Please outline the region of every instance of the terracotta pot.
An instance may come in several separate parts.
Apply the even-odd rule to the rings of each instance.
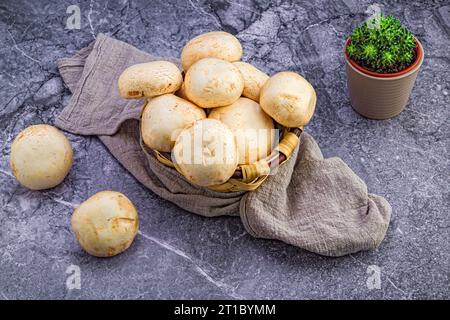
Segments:
[[[346,60],[346,66],[347,80],[351,104],[354,109],[360,114],[365,117],[373,119],[385,119],[393,117],[397,115],[403,111],[407,103],[419,70],[423,62],[424,56],[423,48],[420,42],[416,38],[416,60],[407,68],[397,73],[381,74],[369,71],[358,65],[346,55],[346,48],[350,40],[348,39],[344,49],[344,53]]]

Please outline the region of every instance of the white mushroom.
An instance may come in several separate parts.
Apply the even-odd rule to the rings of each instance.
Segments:
[[[154,61],[146,63],[136,64],[129,67],[123,71],[118,80],[119,93],[122,98],[131,98],[152,97],[168,93],[173,93],[178,90],[181,86],[183,79],[180,71],[176,65],[167,61]]]
[[[273,121],[261,108],[258,103],[247,98],[240,98],[235,102],[229,106],[212,109],[208,117],[211,119],[217,119],[229,127],[234,132],[239,155],[239,164],[250,164],[259,160],[265,157],[270,153],[275,142],[276,130],[275,132]]]
[[[144,108],[141,119],[141,134],[145,145],[152,149],[164,152],[171,152],[176,139],[181,130],[191,125],[197,120],[206,118],[205,111],[190,102],[172,94],[166,94],[149,100]]]
[[[217,58],[231,62],[238,61],[240,60],[243,52],[242,47],[238,39],[229,33],[220,31],[215,31],[202,34],[190,40],[184,47],[181,54],[181,61],[184,72],[188,70],[192,64],[203,58],[212,57]]]
[[[315,109],[316,99],[316,94],[311,84],[297,73],[291,72],[280,72],[270,77],[262,88],[260,94],[260,104],[264,111],[272,117],[276,121],[286,127],[300,127],[306,125],[313,115]]]
[[[74,212],[71,219],[72,228],[80,245],[85,251],[94,256],[101,257],[108,257],[116,255],[127,249],[132,243],[138,231],[139,221],[136,209],[130,200],[124,195],[118,192],[112,191],[103,191],[95,194],[82,203]]]
[[[237,67],[241,73],[243,77],[244,81],[244,87],[242,95],[255,101],[259,102],[260,92],[262,87],[269,78],[269,76],[260,70],[248,63],[239,61],[232,64]]]
[[[73,151],[70,143],[63,133],[54,127],[49,125],[42,124],[30,126],[19,133],[12,143],[10,157],[10,164],[12,172],[18,181],[24,186],[33,190],[39,190],[52,188],[61,183],[68,173],[72,165],[73,159]]]
[[[185,78],[185,93],[190,100],[202,108],[211,108],[225,106],[230,104],[237,100],[241,95],[244,87],[244,81],[242,76],[238,69],[232,63],[222,60],[214,58],[206,58],[195,62],[187,72]]]
[[[172,152],[172,160],[178,171],[182,173],[190,182],[202,186],[208,186],[220,184],[225,182],[232,176],[236,169],[238,160],[238,155],[234,137],[232,131],[225,125],[219,121],[214,119],[206,119],[198,121],[192,126],[183,130],[178,137]]]

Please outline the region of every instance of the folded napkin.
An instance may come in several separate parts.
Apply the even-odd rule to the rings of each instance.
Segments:
[[[72,57],[60,59],[57,64],[63,80],[73,94],[69,103],[56,120],[55,125],[62,129],[77,134],[98,136],[117,160],[139,181],[153,192],[188,211],[205,216],[239,215],[247,231],[255,237],[279,240],[322,255],[331,256],[340,256],[358,251],[376,248],[384,238],[390,220],[391,208],[388,202],[382,197],[368,193],[365,183],[339,158],[324,159],[318,146],[312,137],[306,133],[302,134],[300,144],[290,159],[286,162],[255,191],[247,192],[221,193],[193,185],[174,169],[165,166],[152,155],[147,153],[140,147],[139,119],[144,100],[124,100],[118,94],[117,79],[123,70],[133,64],[163,59],[179,64],[176,59],[158,58],[100,33],[95,41]]]

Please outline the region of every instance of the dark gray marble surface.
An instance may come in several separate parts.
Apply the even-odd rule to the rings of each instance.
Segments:
[[[33,298],[276,298],[302,299],[317,298],[369,299],[450,298],[450,213],[449,162],[450,140],[450,82],[450,1],[401,1],[394,4],[378,1],[384,12],[398,16],[422,42],[425,49],[425,60],[406,110],[396,118],[384,121],[373,121],[362,118],[351,109],[347,93],[342,51],[344,42],[351,29],[364,19],[366,9],[372,2],[351,0],[331,1],[243,1],[233,0],[209,1],[142,0],[104,1],[43,1],[5,0],[0,5],[0,299]],[[74,166],[64,183],[52,190],[35,192],[24,189],[13,178],[8,163],[11,142],[16,134],[28,125],[39,123],[51,123],[70,99],[70,92],[64,87],[55,65],[56,59],[70,55],[89,43],[101,31],[156,55],[176,57],[187,40],[201,32],[224,29],[238,36],[244,47],[244,59],[270,73],[288,69],[301,73],[315,86],[318,96],[317,111],[308,130],[317,140],[326,156],[340,156],[366,181],[370,191],[385,196],[393,206],[392,221],[385,240],[377,250],[334,259],[319,256],[276,241],[260,240],[247,235],[238,218],[203,218],[186,212],[149,192],[119,165],[96,138],[67,134],[75,150]],[[105,188],[123,192],[137,205],[141,220],[140,232],[131,248],[119,256],[109,259],[92,258],[81,250],[69,228],[70,217],[74,207],[92,194]],[[81,30],[66,30],[67,6],[77,4],[81,11]],[[73,264],[81,268],[81,290],[67,290],[67,268]],[[380,269],[380,290],[369,286],[371,270]]]

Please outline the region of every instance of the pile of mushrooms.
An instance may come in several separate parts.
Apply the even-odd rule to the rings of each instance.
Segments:
[[[176,65],[168,61],[155,61],[133,65],[123,71],[118,80],[119,95],[127,99],[146,98],[141,120],[141,138],[148,148],[162,152],[170,152],[174,165],[192,183],[202,186],[208,186],[220,184],[230,179],[239,164],[250,164],[269,155],[275,144],[274,121],[286,127],[301,127],[308,123],[314,112],[316,97],[313,87],[301,76],[293,72],[280,72],[271,77],[246,62],[241,62],[242,47],[237,38],[225,32],[209,32],[196,37],[187,43],[181,52],[181,63],[184,75]],[[92,196],[75,209],[71,219],[72,229],[83,250],[95,256],[108,257],[121,253],[131,245],[138,231],[139,221],[137,211],[132,202],[123,194],[113,191],[101,191]],[[52,126],[43,124],[30,126],[19,133],[11,145],[10,164],[13,174],[22,185],[33,190],[51,189],[61,183],[69,172],[73,162],[73,151],[69,141],[62,132]],[[262,140],[260,135],[255,137],[255,131],[263,131]]]
[[[270,77],[265,73],[248,63],[240,61],[243,53],[242,47],[238,39],[229,33],[220,31],[202,34],[189,41],[182,50],[181,61],[183,72],[173,63],[166,61],[156,61],[134,65],[123,71],[118,81],[119,92],[122,98],[130,99],[145,97],[147,100],[143,110],[141,121],[141,134],[143,142],[148,148],[162,152],[171,152],[171,157],[176,167],[190,182],[202,186],[218,185],[227,181],[233,174],[239,164],[250,164],[268,156],[276,144],[274,120],[281,125],[288,128],[302,127],[308,123],[314,112],[316,101],[316,94],[310,83],[297,73],[287,71],[277,73]],[[255,132],[263,132],[262,138]]]

